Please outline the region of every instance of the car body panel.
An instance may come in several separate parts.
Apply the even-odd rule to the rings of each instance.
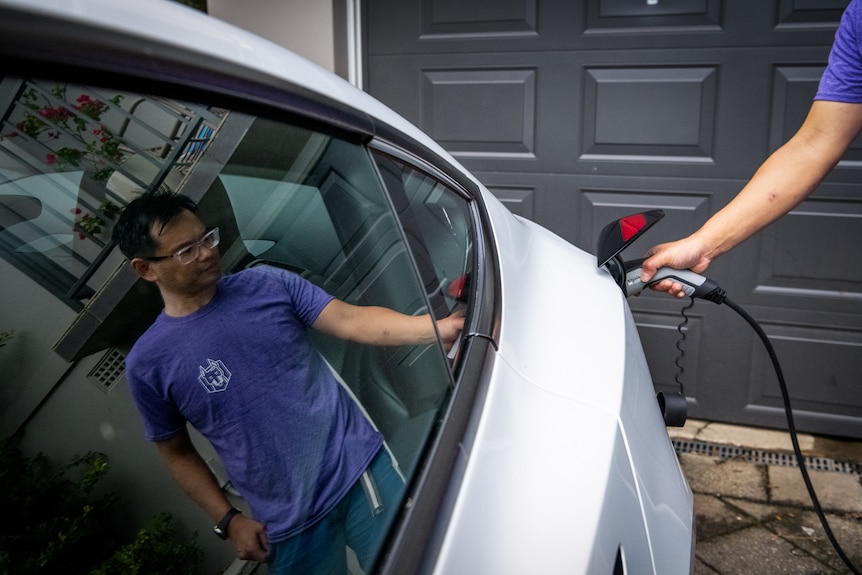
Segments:
[[[503,309],[499,353],[478,434],[453,519],[437,572],[470,572],[485,560],[501,568],[519,564],[539,572],[587,572],[613,561],[619,544],[625,549],[627,560],[641,572],[686,572],[691,558],[684,554],[676,564],[665,559],[689,544],[693,519],[690,494],[662,422],[636,328],[624,300],[607,272],[596,267],[594,258],[540,227],[514,216],[491,200],[487,201],[500,254]],[[633,523],[625,510],[641,505],[642,521]],[[667,548],[657,552],[657,566],[644,540]],[[511,516],[523,521],[514,526]],[[605,542],[593,539],[601,534]]]

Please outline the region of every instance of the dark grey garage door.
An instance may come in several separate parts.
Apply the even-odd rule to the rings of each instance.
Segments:
[[[847,0],[368,0],[364,6],[365,88],[428,132],[473,171],[513,211],[538,222],[592,253],[597,234],[606,221],[643,209],[663,208],[667,217],[624,254],[628,258],[640,257],[650,245],[688,235],[732,198],[770,152],[788,138],[802,122],[824,66],[838,20]],[[787,217],[712,265],[708,274],[759,321],[773,341],[786,373],[800,430],[862,438],[862,191],[862,146],[855,145],[817,193]],[[690,417],[784,428],[779,389],[766,354],[748,326],[728,308],[701,301],[689,312],[683,382],[690,401]],[[658,389],[674,390],[681,303],[663,295],[649,294],[630,300]]]

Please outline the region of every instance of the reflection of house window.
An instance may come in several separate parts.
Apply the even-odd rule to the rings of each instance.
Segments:
[[[106,393],[110,391],[124,372],[125,366],[125,356],[117,349],[111,347],[102,357],[94,368],[88,373],[88,380],[95,384],[99,389]]]
[[[122,206],[142,192],[158,188],[178,189],[183,179],[205,149],[225,113],[215,114],[197,106],[100,88],[9,78],[0,81],[0,101],[12,102],[2,113],[0,128],[0,255],[77,309],[113,270],[98,271],[110,247],[111,227]]]

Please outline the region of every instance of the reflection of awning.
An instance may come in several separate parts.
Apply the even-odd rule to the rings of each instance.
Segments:
[[[22,222],[32,220],[36,218],[41,214],[42,208],[42,203],[36,198],[31,195],[19,194],[3,194],[0,198],[0,232]]]
[[[45,251],[38,248],[41,240],[54,235],[55,240],[49,245],[57,247],[56,240],[67,235],[71,239],[82,171],[73,171],[29,176],[10,181],[0,185],[0,235],[7,245],[15,246],[16,251]],[[28,245],[30,248],[18,249]]]
[[[139,155],[131,155],[120,164],[119,168],[112,173],[106,184],[106,188],[127,203],[137,197],[153,182],[161,168],[146,157]],[[161,187],[167,186],[170,191],[177,191],[182,179],[183,175],[174,169],[170,169]]]

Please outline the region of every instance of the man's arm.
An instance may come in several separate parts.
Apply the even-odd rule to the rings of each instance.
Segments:
[[[312,327],[325,333],[344,339],[371,345],[418,345],[434,343],[437,339],[438,330],[445,347],[450,347],[463,327],[464,317],[463,312],[457,312],[436,322],[437,330],[433,319],[428,314],[420,316],[409,316],[384,307],[370,306],[356,306],[334,298],[322,311]]]
[[[216,479],[193,445],[186,430],[169,439],[156,443],[157,447],[172,475],[189,497],[213,518],[214,525],[232,508],[231,504],[219,486]],[[236,515],[228,524],[228,535],[234,546],[239,559],[251,559],[259,562],[266,559],[268,544],[263,524],[242,515]]]
[[[643,265],[642,280],[647,281],[653,276],[658,268],[665,266],[702,272],[718,257],[790,211],[812,193],[840,159],[842,155],[862,129],[862,105],[816,100],[800,130],[764,162],[749,182],[731,202],[711,218],[696,232],[684,239],[656,246],[649,250]],[[682,295],[680,284],[666,280],[655,287],[674,295]]]

